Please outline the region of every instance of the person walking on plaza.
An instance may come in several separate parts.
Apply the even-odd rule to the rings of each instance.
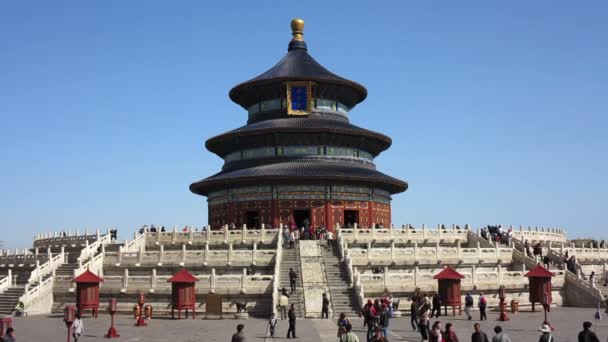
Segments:
[[[292,293],[296,291],[296,285],[297,273],[292,269],[294,268],[290,268],[289,274],[290,284],[291,291]]]
[[[237,327],[237,332],[232,335],[231,342],[244,342],[246,341],[245,336],[243,331],[244,327],[244,325],[242,324],[238,324]]]
[[[79,313],[75,315],[75,319],[72,325],[72,335],[74,339],[74,342],[78,342],[80,338],[80,337],[84,332],[84,326],[83,322]]]
[[[436,291],[433,295],[432,300],[432,306],[431,319],[436,311],[435,317],[438,318],[440,317],[441,307],[441,300],[440,296]]]
[[[281,312],[281,320],[285,320],[287,317],[287,311],[288,303],[289,299],[284,293],[280,295],[279,304]]]
[[[329,300],[327,297],[326,293],[323,293],[322,296],[322,318],[328,319],[329,304]]]
[[[422,341],[428,341],[429,335],[429,324],[430,320],[429,315],[429,308],[427,305],[423,304],[420,311],[420,319],[418,329],[421,335],[422,339]]]
[[[538,330],[542,333],[538,341],[541,342],[555,342],[555,340],[551,333],[551,326],[550,328],[547,324],[543,324]]]
[[[480,313],[480,320],[487,320],[486,310],[487,304],[487,302],[483,294],[484,293],[480,293],[479,299],[478,301],[478,305]]]
[[[273,313],[269,321],[269,333],[270,337],[274,337],[275,333],[275,329],[278,321],[274,313]]]
[[[338,340],[338,342],[346,342],[347,334],[347,326],[351,325],[349,321],[346,317],[345,313],[341,313],[337,322],[338,330],[337,334]]]
[[[297,338],[296,335],[296,322],[295,307],[292,303],[288,312],[289,324],[289,326],[287,334],[287,338],[289,339],[291,334],[291,338]]]
[[[502,327],[500,326],[495,326],[494,329],[495,335],[492,339],[492,342],[512,342],[508,336],[504,333],[502,331]]]
[[[597,336],[594,332],[590,330],[592,323],[586,320],[583,324],[583,329],[578,335],[578,342],[600,342],[598,337]]]
[[[15,332],[13,328],[11,327],[10,327],[6,329],[6,332],[2,340],[2,342],[16,342],[15,336]]]
[[[383,309],[380,315],[380,320],[379,325],[382,330],[383,336],[387,337],[388,339],[389,327],[389,323],[391,315],[390,311],[387,304],[383,304]]]
[[[468,320],[472,320],[472,316],[471,311],[474,304],[474,300],[470,292],[469,291],[465,297],[465,313],[467,316]]]
[[[474,331],[471,336],[471,342],[489,342],[489,340],[486,333],[482,331],[479,323],[475,323],[474,326]]]
[[[411,319],[411,325],[413,330],[415,331],[419,331],[418,322],[418,309],[417,304],[414,298],[412,298],[410,309]]]
[[[458,342],[458,340],[457,336],[455,332],[452,328],[453,327],[452,323],[446,323],[445,328],[445,330],[443,334],[443,341],[446,342]]]

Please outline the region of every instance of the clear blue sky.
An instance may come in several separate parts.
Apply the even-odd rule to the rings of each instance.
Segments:
[[[409,190],[393,199],[393,222],[400,224],[511,224],[562,226],[573,236],[606,237],[608,151],[608,4],[604,1],[574,2],[570,1],[442,2],[411,1],[343,3],[328,1],[231,1],[211,6],[204,2],[110,1],[43,1],[0,4],[0,237],[9,247],[28,247],[35,232],[117,226],[123,237],[145,223],[206,225],[206,200],[189,192],[188,184],[219,171],[222,160],[204,149],[205,139],[246,123],[246,113],[226,96],[231,87],[268,69],[285,54],[290,37],[289,21],[298,15],[306,20],[305,37],[311,54],[331,71],[366,85],[369,98],[349,113],[352,123],[392,136],[393,146],[375,160],[380,170],[409,182]]]

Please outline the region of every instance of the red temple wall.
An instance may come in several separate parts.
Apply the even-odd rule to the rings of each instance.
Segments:
[[[294,210],[310,210],[310,221],[313,226],[335,227],[337,223],[344,227],[344,210],[353,210],[358,212],[358,225],[362,227],[368,227],[372,224],[380,223],[386,227],[391,225],[391,213],[389,204],[367,201],[327,200],[260,200],[258,201],[246,201],[234,203],[228,203],[213,205],[209,205],[209,224],[214,228],[233,223],[239,228],[246,223],[246,215],[248,211],[257,210],[261,222],[268,226],[289,225],[293,220]]]

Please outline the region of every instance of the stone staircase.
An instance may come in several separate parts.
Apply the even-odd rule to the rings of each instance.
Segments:
[[[15,307],[18,303],[19,299],[24,293],[24,285],[17,285],[9,288],[4,291],[0,296],[0,316],[5,315],[11,315]]]
[[[340,313],[345,313],[347,317],[357,316],[359,309],[357,306],[357,301],[353,287],[349,283],[348,275],[345,264],[341,262],[338,253],[337,241],[329,240],[327,248],[323,248],[323,254],[327,284],[329,288],[329,293],[333,310],[334,317],[339,317]]]
[[[280,268],[280,283],[279,289],[286,288],[289,293],[290,291],[289,272],[292,267],[298,276],[296,282],[296,291],[290,294],[289,300],[289,304],[295,304],[295,313],[298,318],[305,318],[305,310],[304,293],[302,285],[302,277],[300,263],[299,249],[296,245],[293,249],[285,248],[282,252],[282,258]]]

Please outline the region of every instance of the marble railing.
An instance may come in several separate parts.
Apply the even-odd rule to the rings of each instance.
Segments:
[[[48,258],[46,254],[39,254],[36,248],[36,252],[33,253],[27,250],[22,251],[16,250],[14,254],[8,254],[8,251],[7,251],[0,255],[0,264],[5,265],[34,264],[38,261],[43,262]]]
[[[8,269],[8,274],[2,278],[0,280],[0,294],[13,285],[13,281],[12,270],[10,269]]]
[[[43,277],[49,274],[54,273],[56,269],[66,262],[65,255],[62,248],[62,253],[59,253],[41,265],[38,261],[36,267],[30,272],[30,276],[28,280],[28,284],[38,283],[38,284],[42,282]]]
[[[164,250],[163,245],[160,246],[160,250],[150,251],[146,251],[142,250],[134,252],[105,252],[105,264],[128,265],[139,266],[143,264],[170,265],[190,265],[194,264],[211,265],[226,265],[230,266],[232,263],[252,265],[268,265],[272,263],[277,252],[276,250],[258,250],[254,243],[254,250],[247,250],[233,249],[231,243],[227,249],[219,250],[214,250],[207,248],[203,250],[188,250],[184,244],[181,250]]]
[[[515,229],[511,226],[513,237],[523,242],[527,240],[531,243],[534,242],[567,242],[566,231],[562,229],[551,228],[547,228],[541,227],[540,230],[537,226],[533,229],[529,226],[527,230],[522,226],[520,226],[519,229]]]
[[[237,230],[230,230],[227,226],[220,230],[213,230],[195,231],[191,230],[186,232],[176,230],[161,232],[144,232],[145,240],[147,245],[159,244],[204,243],[222,244],[235,243],[252,243],[256,242],[263,243],[270,243],[274,241],[281,229],[266,229],[263,225],[261,229],[249,229],[245,228]]]
[[[211,274],[193,274],[200,280],[195,285],[198,293],[212,293],[219,292],[225,294],[247,293],[256,294],[268,293],[272,290],[274,275],[246,275],[246,270],[244,269],[242,274],[226,275],[216,275],[213,268]],[[105,276],[102,285],[102,289],[107,288],[120,289],[121,292],[136,292],[140,291],[155,292],[171,292],[171,283],[166,281],[172,276],[168,275],[156,275],[156,270],[152,270],[152,275],[130,275],[127,269],[122,276]]]
[[[512,248],[505,247],[493,248],[478,248],[444,247],[437,246],[433,247],[404,247],[378,248],[374,247],[365,249],[357,247],[348,247],[347,245],[343,247],[352,262],[354,266],[371,265],[404,264],[427,264],[431,265],[440,263],[449,264],[505,263],[508,264],[512,262]]]
[[[437,291],[437,280],[432,277],[438,272],[429,272],[424,270],[420,270],[416,267],[413,271],[407,272],[387,272],[379,274],[361,274],[356,271],[356,277],[365,291],[376,293],[383,292],[385,288],[392,292],[412,292],[419,288],[423,291]],[[485,270],[481,271],[477,270],[474,268],[457,268],[457,271],[465,277],[461,280],[461,286],[463,290],[497,290],[502,284],[508,289],[518,289],[526,287],[528,283],[528,278],[524,276],[527,271],[511,271],[498,268],[494,270]],[[565,272],[561,270],[551,270],[557,274],[552,280],[553,287],[559,287],[563,286],[565,277]]]
[[[64,232],[58,232],[42,234],[37,234],[34,239],[34,247],[66,246],[71,245],[80,246],[84,246],[86,241],[94,241],[100,238],[101,235],[99,230],[95,230],[95,234],[89,234],[88,230],[82,233],[79,231],[63,233]],[[109,235],[109,229],[108,232]]]
[[[274,276],[272,286],[273,286],[272,291],[272,312],[278,317],[279,293],[280,281],[281,277],[280,274],[282,258],[283,250],[283,234],[278,234],[277,239],[275,258],[274,272]]]
[[[342,240],[348,243],[366,243],[371,241],[380,242],[410,242],[431,243],[443,241],[450,242],[455,242],[457,241],[466,242],[468,237],[467,234],[469,230],[467,225],[464,229],[448,228],[427,229],[424,224],[421,229],[415,229],[408,226],[402,229],[382,228],[373,229],[365,228],[338,228],[338,235],[342,237]]]
[[[55,277],[51,276],[35,286],[30,288],[30,284],[26,284],[24,294],[19,298],[19,302],[22,302],[24,305],[25,311],[29,313],[50,313],[50,305],[41,305],[44,307],[48,306],[48,308],[40,309],[32,311],[32,309],[36,304],[44,301],[48,303],[52,303],[53,289],[54,287]]]

